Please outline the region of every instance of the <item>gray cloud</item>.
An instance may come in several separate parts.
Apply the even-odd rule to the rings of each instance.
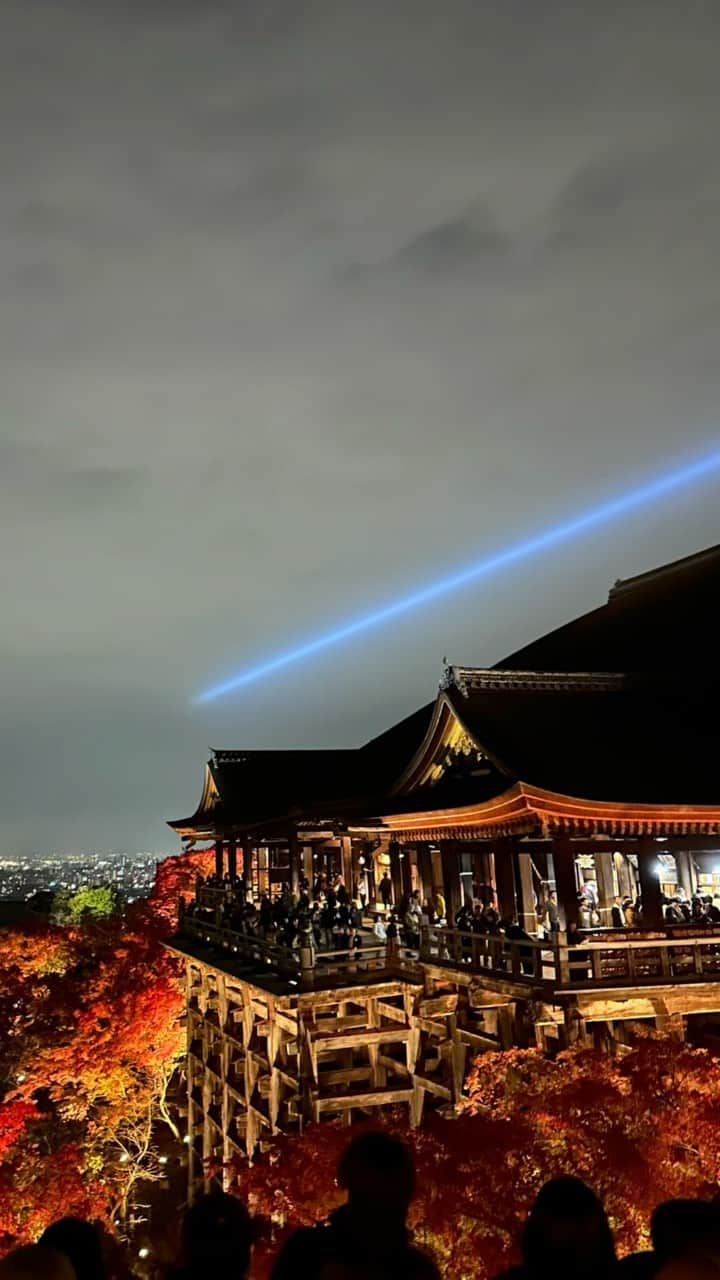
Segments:
[[[189,699],[201,684],[589,503],[705,445],[717,434],[720,169],[709,130],[720,106],[715,60],[720,14],[703,0],[630,0],[533,2],[276,0],[269,3],[6,0],[0,58],[0,160],[0,546],[0,756],[0,843],[163,843],[162,819],[194,800],[205,746],[351,744],[430,696],[444,651],[460,661],[488,662],[602,597],[614,578],[718,540],[711,486],[487,586],[237,700],[197,713]]]

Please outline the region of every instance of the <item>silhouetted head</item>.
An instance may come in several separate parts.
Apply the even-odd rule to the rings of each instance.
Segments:
[[[683,1256],[720,1235],[720,1210],[715,1203],[699,1200],[677,1199],[665,1202],[656,1207],[651,1218],[651,1234],[654,1252],[663,1263]]]
[[[350,1143],[341,1159],[338,1172],[339,1183],[347,1191],[349,1203],[358,1207],[366,1207],[371,1214],[389,1216],[405,1217],[414,1192],[415,1176],[413,1161],[409,1150],[403,1142],[385,1133],[373,1131],[360,1136]]]
[[[252,1220],[244,1204],[239,1200],[222,1192],[211,1192],[190,1208],[184,1218],[181,1236],[183,1259],[186,1271],[195,1274],[201,1271],[220,1275],[227,1274],[239,1278],[245,1275],[249,1267],[254,1231]]]
[[[105,1271],[99,1234],[93,1225],[80,1219],[70,1217],[59,1220],[46,1229],[39,1241],[40,1245],[60,1252],[69,1259],[78,1280],[103,1280]]]
[[[0,1280],[75,1280],[75,1272],[67,1256],[59,1251],[42,1245],[36,1244],[15,1249],[0,1260]]]
[[[540,1191],[527,1219],[522,1240],[523,1261],[527,1270],[537,1275],[556,1275],[566,1280],[576,1277],[601,1277],[609,1274],[615,1263],[614,1243],[605,1211],[597,1196],[584,1182],[574,1177],[560,1177],[547,1182]]]

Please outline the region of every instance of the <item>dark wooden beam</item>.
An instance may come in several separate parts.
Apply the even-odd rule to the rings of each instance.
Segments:
[[[515,883],[513,864],[513,841],[503,837],[493,843],[495,886],[498,903],[498,910],[502,919],[514,920],[516,913]]]
[[[231,837],[227,844],[228,862],[228,874],[230,879],[233,884],[237,881],[237,843],[235,838]]]
[[[440,848],[444,893],[446,905],[448,926],[452,927],[462,904],[459,870],[459,859],[455,843],[451,841],[440,841]]]
[[[553,839],[552,850],[555,884],[561,925],[566,931],[571,924],[577,925],[579,921],[578,887],[575,866],[575,850],[572,843],[567,837],[559,835]]]
[[[657,873],[657,862],[659,846],[651,836],[643,839],[638,855],[638,866],[640,882],[640,893],[642,904],[642,927],[653,929],[663,926],[663,897],[659,877]]]

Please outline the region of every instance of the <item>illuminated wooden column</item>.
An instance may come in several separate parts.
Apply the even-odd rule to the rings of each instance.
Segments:
[[[484,889],[486,894],[487,889],[492,883],[492,877],[489,851],[486,847],[472,846],[471,851],[471,856],[473,887],[473,896],[482,897]]]
[[[594,851],[593,857],[598,895],[598,910],[600,918],[600,922],[603,927],[612,927],[612,910],[615,898],[618,894],[615,875],[614,854],[609,851]]]
[[[222,840],[218,839],[215,844],[215,876],[218,881],[222,881],[224,873],[223,856],[223,844]]]
[[[257,859],[257,851],[254,845],[247,841],[244,845],[244,876],[245,890],[246,894],[254,894],[254,876],[255,866]]]
[[[390,861],[390,866],[389,868],[392,887],[393,905],[398,906],[402,897],[402,881],[401,864],[399,856],[401,849],[398,841],[390,840],[388,847],[388,854]]]
[[[305,878],[310,886],[310,891],[312,892],[314,877],[313,854],[313,849],[312,845],[304,845],[302,848],[302,870]]]
[[[513,857],[512,842],[506,838],[495,840],[493,853],[495,884],[498,911],[502,920],[514,920],[516,915],[515,886],[513,867]]]
[[[555,882],[561,928],[567,931],[570,924],[579,925],[579,913],[578,888],[574,852],[570,839],[565,835],[557,835],[552,842],[552,852]]]
[[[455,918],[462,905],[458,857],[455,843],[451,841],[440,841],[440,847],[443,884],[447,915],[447,923],[450,928],[455,927]]]
[[[235,884],[237,880],[237,843],[234,837],[228,841],[227,851],[228,855],[228,874],[231,882]]]
[[[628,859],[628,854],[624,851],[616,851],[613,857],[614,865],[618,883],[619,891],[619,895],[623,898],[629,897],[634,900],[636,893],[635,882]]]
[[[514,845],[512,857],[513,873],[517,906],[518,922],[527,933],[534,933],[537,929],[537,919],[536,915],[532,865],[529,853]]]
[[[240,846],[240,877],[242,897],[246,900],[249,887],[249,845],[245,839]]]
[[[691,853],[686,851],[678,851],[674,853],[677,872],[678,885],[683,889],[688,898],[691,898],[696,888],[696,878],[694,862]]]
[[[299,896],[300,890],[301,858],[301,851],[298,842],[296,833],[294,830],[290,832],[288,839],[288,850],[290,874],[290,888],[292,895]]]
[[[412,894],[412,873],[410,855],[409,849],[402,845],[399,851],[400,870],[400,874],[403,896],[408,897]]]
[[[342,878],[348,893],[352,893],[352,842],[350,836],[341,836],[340,841]]]
[[[640,883],[640,893],[642,908],[642,926],[647,929],[655,929],[664,927],[663,898],[658,871],[657,845],[652,837],[642,837],[638,851],[638,867]]]
[[[421,896],[423,900],[432,903],[433,895],[432,858],[429,846],[426,842],[421,842],[416,845],[418,864],[418,870],[421,887]]]

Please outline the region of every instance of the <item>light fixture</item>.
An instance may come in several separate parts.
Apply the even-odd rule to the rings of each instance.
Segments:
[[[143,1246],[138,1251],[138,1258],[144,1259],[148,1257],[150,1253],[149,1247]]]
[[[183,1138],[183,1143],[188,1146],[191,1142],[191,1138],[189,1134],[186,1134]]]
[[[161,1165],[166,1165],[168,1162],[168,1157],[164,1155],[158,1156],[158,1163]]]
[[[365,865],[365,857],[361,854],[358,859],[358,863],[361,867]]]

